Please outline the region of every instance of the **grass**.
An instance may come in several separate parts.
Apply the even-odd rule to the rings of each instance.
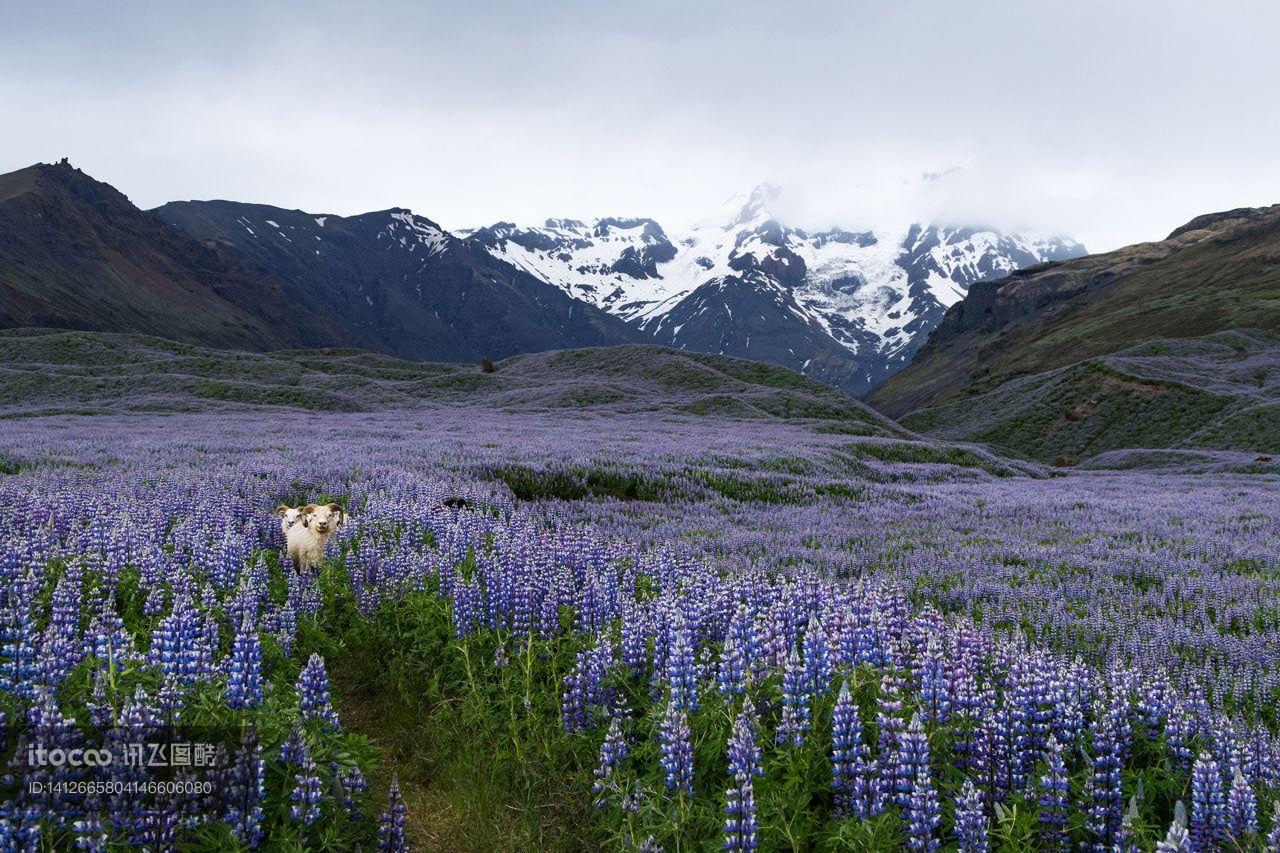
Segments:
[[[1271,366],[1280,358],[1280,337],[1257,333],[1216,335],[1198,339],[1156,341],[1104,358],[1093,359],[1062,369],[1009,382],[990,393],[911,413],[902,419],[905,427],[942,439],[979,442],[1046,462],[1076,463],[1103,453],[1125,449],[1204,449],[1268,453],[1280,448],[1280,389]]]
[[[417,363],[357,350],[284,350],[268,353],[222,351],[138,335],[23,329],[0,332],[0,417],[119,411],[197,411],[273,407],[325,412],[374,411],[462,404],[487,405],[507,411],[622,413],[655,412],[722,419],[778,419],[820,422],[854,436],[906,436],[899,427],[841,392],[782,368],[719,356],[693,356],[655,346],[630,346],[559,351],[508,358],[488,372],[475,365]]]
[[[448,604],[427,588],[386,604],[368,618],[357,611],[340,565],[326,567],[325,605],[316,621],[300,629],[299,644],[305,654],[316,650],[327,658],[345,726],[366,734],[379,750],[378,785],[371,801],[382,802],[393,773],[398,777],[407,806],[407,837],[412,849],[447,851],[546,849],[573,851],[592,849],[593,817],[589,797],[594,750],[578,740],[564,737],[556,698],[576,652],[571,638],[514,650],[507,666],[495,666],[496,635],[459,639],[453,635]]]

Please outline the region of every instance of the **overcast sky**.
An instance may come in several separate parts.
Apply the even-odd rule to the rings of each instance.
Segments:
[[[801,226],[867,227],[911,217],[1069,233],[1096,251],[1160,236],[1200,212],[1280,202],[1280,2],[981,1],[643,2],[258,3],[90,2],[0,2],[0,172],[65,156],[147,208],[177,198],[230,198],[342,215],[403,205],[454,228],[506,220],[529,222],[552,216],[650,215],[672,227],[702,219],[731,194],[767,180],[786,188],[778,214]]]

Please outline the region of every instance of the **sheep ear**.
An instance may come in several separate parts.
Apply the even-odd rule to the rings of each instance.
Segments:
[[[291,508],[286,505],[281,504],[271,512],[271,515],[277,517],[282,516]]]
[[[345,519],[345,514],[340,504],[335,503],[331,503],[327,505],[330,511],[337,514],[338,518],[336,523],[340,525]]]
[[[301,521],[304,527],[309,527],[312,513],[318,508],[315,504],[309,504],[300,509]]]

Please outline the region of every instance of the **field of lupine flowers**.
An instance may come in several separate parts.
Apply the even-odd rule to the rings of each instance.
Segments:
[[[855,436],[784,422],[505,414],[463,406],[427,412],[328,415],[267,413],[29,418],[0,425],[0,758],[0,849],[518,850],[1278,850],[1280,845],[1280,479],[1273,474],[1080,472],[1055,477],[966,448]],[[176,786],[160,804],[125,793],[79,793],[76,768],[30,769],[18,744],[31,733],[95,727],[116,732],[177,727],[222,734],[212,793]],[[349,516],[317,577],[297,577],[287,563],[272,506],[320,500],[342,503]],[[31,779],[68,784],[32,794]]]

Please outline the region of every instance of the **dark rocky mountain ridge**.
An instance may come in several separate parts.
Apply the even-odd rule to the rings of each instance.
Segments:
[[[316,217],[297,211],[231,202],[173,203],[153,212],[139,210],[123,194],[64,162],[40,164],[0,177],[0,327],[38,326],[148,334],[210,346],[266,351],[291,346],[361,346],[412,359],[470,361],[549,349],[635,342],[644,337],[622,321],[490,256],[483,248],[445,233],[430,221],[398,208],[356,217]]]

